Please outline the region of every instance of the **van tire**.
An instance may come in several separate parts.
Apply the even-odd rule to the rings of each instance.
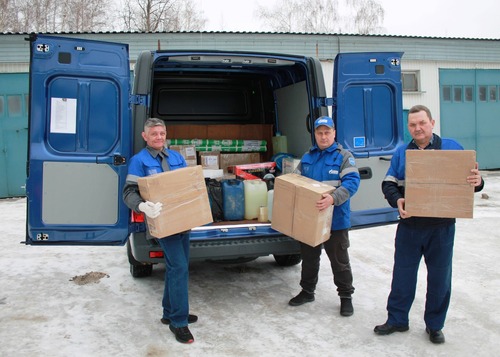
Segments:
[[[289,266],[293,266],[298,264],[302,261],[301,256],[300,254],[293,254],[289,255],[273,255],[277,264],[280,266],[285,266],[283,267]]]
[[[127,253],[128,259],[130,266],[130,272],[131,274],[134,278],[147,277],[152,275],[153,265],[153,264],[146,263],[142,263],[136,260],[133,256],[131,249],[130,240],[128,240],[127,243]]]

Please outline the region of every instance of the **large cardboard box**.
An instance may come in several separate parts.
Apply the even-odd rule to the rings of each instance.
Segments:
[[[296,174],[291,173],[280,176],[275,179],[271,227],[276,230],[295,239],[314,247],[329,239],[333,214],[333,206],[320,212],[315,206],[316,202],[321,199],[323,193],[330,193],[334,191],[334,187]]]
[[[472,150],[407,150],[406,155],[405,202],[405,209],[411,216],[430,217],[461,218],[473,218],[474,189],[465,179],[471,175],[471,169],[475,168],[476,152]]]
[[[162,202],[163,206],[160,215],[154,219],[146,218],[149,230],[152,236],[158,238],[162,238],[213,222],[208,196],[207,190],[201,166],[187,167],[137,179],[141,196],[144,199],[153,202]]]

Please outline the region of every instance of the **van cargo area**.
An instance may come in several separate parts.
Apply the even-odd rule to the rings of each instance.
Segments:
[[[316,116],[326,114],[326,108],[313,109],[308,92],[318,92],[307,80],[307,59],[264,55],[204,53],[195,54],[146,52],[141,54],[135,68],[135,95],[149,98],[149,112],[139,106],[134,108],[135,141],[133,151],[138,152],[145,144],[140,134],[144,121],[149,117],[160,118],[166,122],[168,142],[177,144],[195,144],[197,155],[197,164],[203,164],[200,160],[200,153],[212,152],[219,155],[218,167],[220,174],[212,180],[221,182],[231,179],[244,179],[234,173],[232,166],[225,161],[252,154],[254,160],[238,164],[277,162],[276,168],[266,175],[267,189],[272,189],[274,176],[281,174],[281,158],[286,157],[301,157],[311,145],[312,137],[308,126],[312,112]],[[196,228],[192,232],[191,259],[251,259],[263,255],[275,254],[279,263],[286,265],[300,263],[298,242],[271,229],[270,222],[259,222],[258,218],[226,221],[223,212],[219,216],[214,212],[214,224]],[[152,261],[149,256],[138,256],[140,251],[149,251],[154,243],[145,240],[135,232],[132,239],[134,247],[142,243],[150,249],[134,249],[133,256],[140,261]],[[286,152],[277,151],[285,146],[273,147],[277,134],[280,141],[287,140]],[[148,72],[153,78],[141,76]],[[223,209],[221,204],[213,210]],[[214,197],[210,197],[212,202],[218,200]],[[214,172],[212,167],[207,172]],[[317,60],[315,65],[320,66]]]

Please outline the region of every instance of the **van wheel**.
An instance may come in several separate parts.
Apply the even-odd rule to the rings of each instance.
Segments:
[[[146,263],[142,263],[136,260],[133,256],[131,251],[130,240],[128,240],[127,243],[127,253],[128,259],[130,266],[130,272],[132,276],[136,278],[141,277],[147,277],[152,275],[153,264]]]
[[[153,268],[152,264],[150,264],[134,265],[130,264],[130,271],[131,275],[135,278],[143,277],[147,277],[152,275],[152,268]]]
[[[300,254],[293,254],[291,255],[273,255],[275,259],[275,260],[279,266],[291,266],[299,264],[302,260]]]

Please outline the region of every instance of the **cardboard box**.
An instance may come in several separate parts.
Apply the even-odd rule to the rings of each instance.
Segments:
[[[270,174],[275,175],[276,169],[276,162],[264,162],[260,163],[248,164],[240,165],[228,166],[228,172],[234,174],[238,178],[242,179],[247,180],[263,179],[266,174]]]
[[[212,179],[218,178],[222,178],[224,175],[223,170],[221,169],[216,170],[212,169],[203,169],[203,172],[204,178],[214,178]]]
[[[289,157],[284,157],[286,158],[283,158],[281,163],[282,167],[282,173],[284,174],[293,173],[293,172],[297,167],[300,162],[300,159],[293,158]]]
[[[195,166],[197,165],[197,161],[196,150],[195,145],[171,145],[170,144],[169,149],[179,152],[182,155],[186,162],[188,166]]]
[[[407,150],[406,155],[405,200],[405,209],[411,216],[428,217],[461,218],[473,218],[474,189],[465,179],[472,174],[470,170],[475,167],[476,159],[476,152],[472,150]]]
[[[138,182],[140,193],[143,199],[153,202],[162,202],[163,206],[159,217],[152,219],[146,218],[150,234],[157,238],[162,238],[213,222],[205,181],[203,175],[202,166],[198,165],[193,167],[187,167],[150,176],[139,178]]]
[[[213,169],[215,170],[220,169],[220,152],[216,151],[200,151],[199,153],[200,163],[203,168],[208,169]]]
[[[323,193],[332,193],[335,188],[329,185],[308,178],[303,176],[291,173],[277,177],[275,180],[271,227],[276,230],[297,240],[314,247],[329,239],[333,215],[333,206],[320,212],[315,206],[316,202],[321,199]]]
[[[257,163],[261,162],[260,153],[255,152],[251,153],[221,153],[220,158],[220,167],[226,174],[228,171],[228,167],[231,166],[245,164]]]

